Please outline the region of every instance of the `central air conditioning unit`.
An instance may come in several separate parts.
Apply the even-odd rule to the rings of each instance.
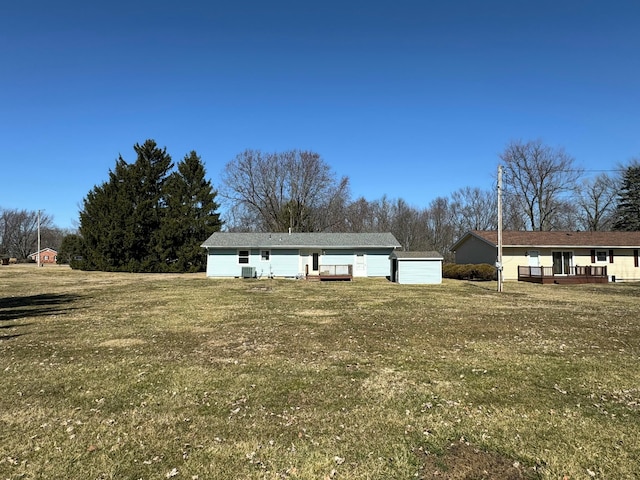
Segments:
[[[255,267],[242,267],[242,278],[255,278],[256,276],[256,271]]]

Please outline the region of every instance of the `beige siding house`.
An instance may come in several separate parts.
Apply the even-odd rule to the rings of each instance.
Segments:
[[[555,278],[557,284],[565,277],[578,277],[582,276],[605,277],[610,281],[640,281],[639,251],[640,247],[640,232],[557,232],[503,231],[503,272],[505,280],[523,280],[547,277]],[[497,231],[469,231],[452,246],[457,264],[473,264],[482,263],[495,264],[497,257]]]

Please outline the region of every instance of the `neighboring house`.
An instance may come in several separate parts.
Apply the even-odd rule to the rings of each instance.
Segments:
[[[33,253],[28,256],[33,262],[38,262],[38,254],[40,254],[40,264],[55,264],[57,260],[57,251],[47,247],[47,248],[42,249],[38,252]]]
[[[530,231],[504,231],[502,236],[503,262],[503,279],[511,280],[539,281],[543,283],[581,283],[581,276],[586,281],[640,281],[639,253],[640,249],[640,232],[552,232]],[[469,231],[450,248],[455,252],[455,261],[459,264],[469,264],[486,263],[494,265],[497,259],[497,231]]]
[[[442,265],[443,257],[439,253],[434,251],[426,252],[417,252],[395,251],[390,255],[391,263],[391,281],[401,284],[438,284],[442,283]]]
[[[320,278],[389,277],[390,269],[389,255],[401,245],[391,233],[249,233],[215,232],[202,245],[207,251],[207,277],[294,277]]]

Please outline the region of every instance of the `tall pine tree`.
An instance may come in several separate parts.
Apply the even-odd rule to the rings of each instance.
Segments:
[[[171,158],[166,152],[166,148],[159,149],[153,140],[148,140],[141,146],[137,144],[133,147],[138,156],[135,163],[132,167],[134,180],[134,209],[132,227],[135,237],[138,241],[136,250],[136,260],[139,264],[141,271],[164,271],[162,253],[163,249],[159,232],[162,226],[165,207],[164,194],[164,187],[173,166]]]
[[[124,267],[132,263],[136,241],[129,225],[132,219],[134,203],[132,197],[131,166],[120,157],[116,162],[115,169],[109,172],[109,180],[101,185],[93,188],[84,199],[82,211],[80,213],[80,223],[79,232],[84,241],[83,264],[84,269],[106,271],[125,270]]]
[[[91,190],[85,199],[80,214],[80,226],[79,231],[83,238],[85,247],[84,260],[84,268],[109,271],[158,271],[160,262],[158,239],[157,233],[160,227],[162,217],[163,201],[162,193],[164,184],[173,165],[170,156],[166,153],[166,149],[160,149],[153,140],[148,140],[142,145],[137,144],[133,147],[138,157],[135,163],[129,164],[120,156],[113,171],[109,172],[109,180]]]
[[[160,149],[153,140],[148,140],[142,145],[137,144],[133,147],[137,155],[135,163],[129,164],[120,156],[116,162],[114,170],[109,172],[109,181],[93,188],[84,200],[83,208],[80,214],[80,232],[83,242],[83,261],[77,265],[81,268],[110,271],[149,272],[179,271],[200,271],[206,267],[206,256],[200,245],[212,233],[220,229],[221,224],[217,210],[219,206],[215,201],[216,192],[205,178],[205,169],[199,157],[194,151],[178,164],[177,171],[172,171],[174,165],[165,148]]]
[[[636,161],[625,170],[623,177],[623,183],[618,198],[613,229],[621,231],[640,231],[640,163]]]
[[[171,174],[166,183],[165,194],[165,215],[161,232],[162,243],[164,247],[164,256],[167,260],[171,270],[184,272],[188,271],[195,272],[204,270],[206,266],[206,257],[200,244],[213,233],[220,230],[222,224],[216,211],[219,207],[215,200],[216,194],[210,182],[205,178],[206,172],[201,160],[194,150],[177,164],[177,171]]]

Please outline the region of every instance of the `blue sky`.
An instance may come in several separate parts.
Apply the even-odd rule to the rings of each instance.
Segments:
[[[206,165],[208,175],[216,188],[224,165],[247,148],[269,151],[308,149],[318,152],[339,176],[349,176],[353,198],[401,198],[419,208],[464,186],[492,188],[500,154],[510,140],[541,140],[548,145],[564,147],[580,166],[593,170],[610,170],[640,155],[640,3],[629,1],[417,1],[212,1],[114,0],[106,2],[36,0],[27,2],[4,2],[0,10],[0,207],[47,211],[61,228],[74,227],[82,200],[93,186],[105,181],[118,156],[134,162],[133,145],[151,138],[168,151],[176,162],[195,149]]]

